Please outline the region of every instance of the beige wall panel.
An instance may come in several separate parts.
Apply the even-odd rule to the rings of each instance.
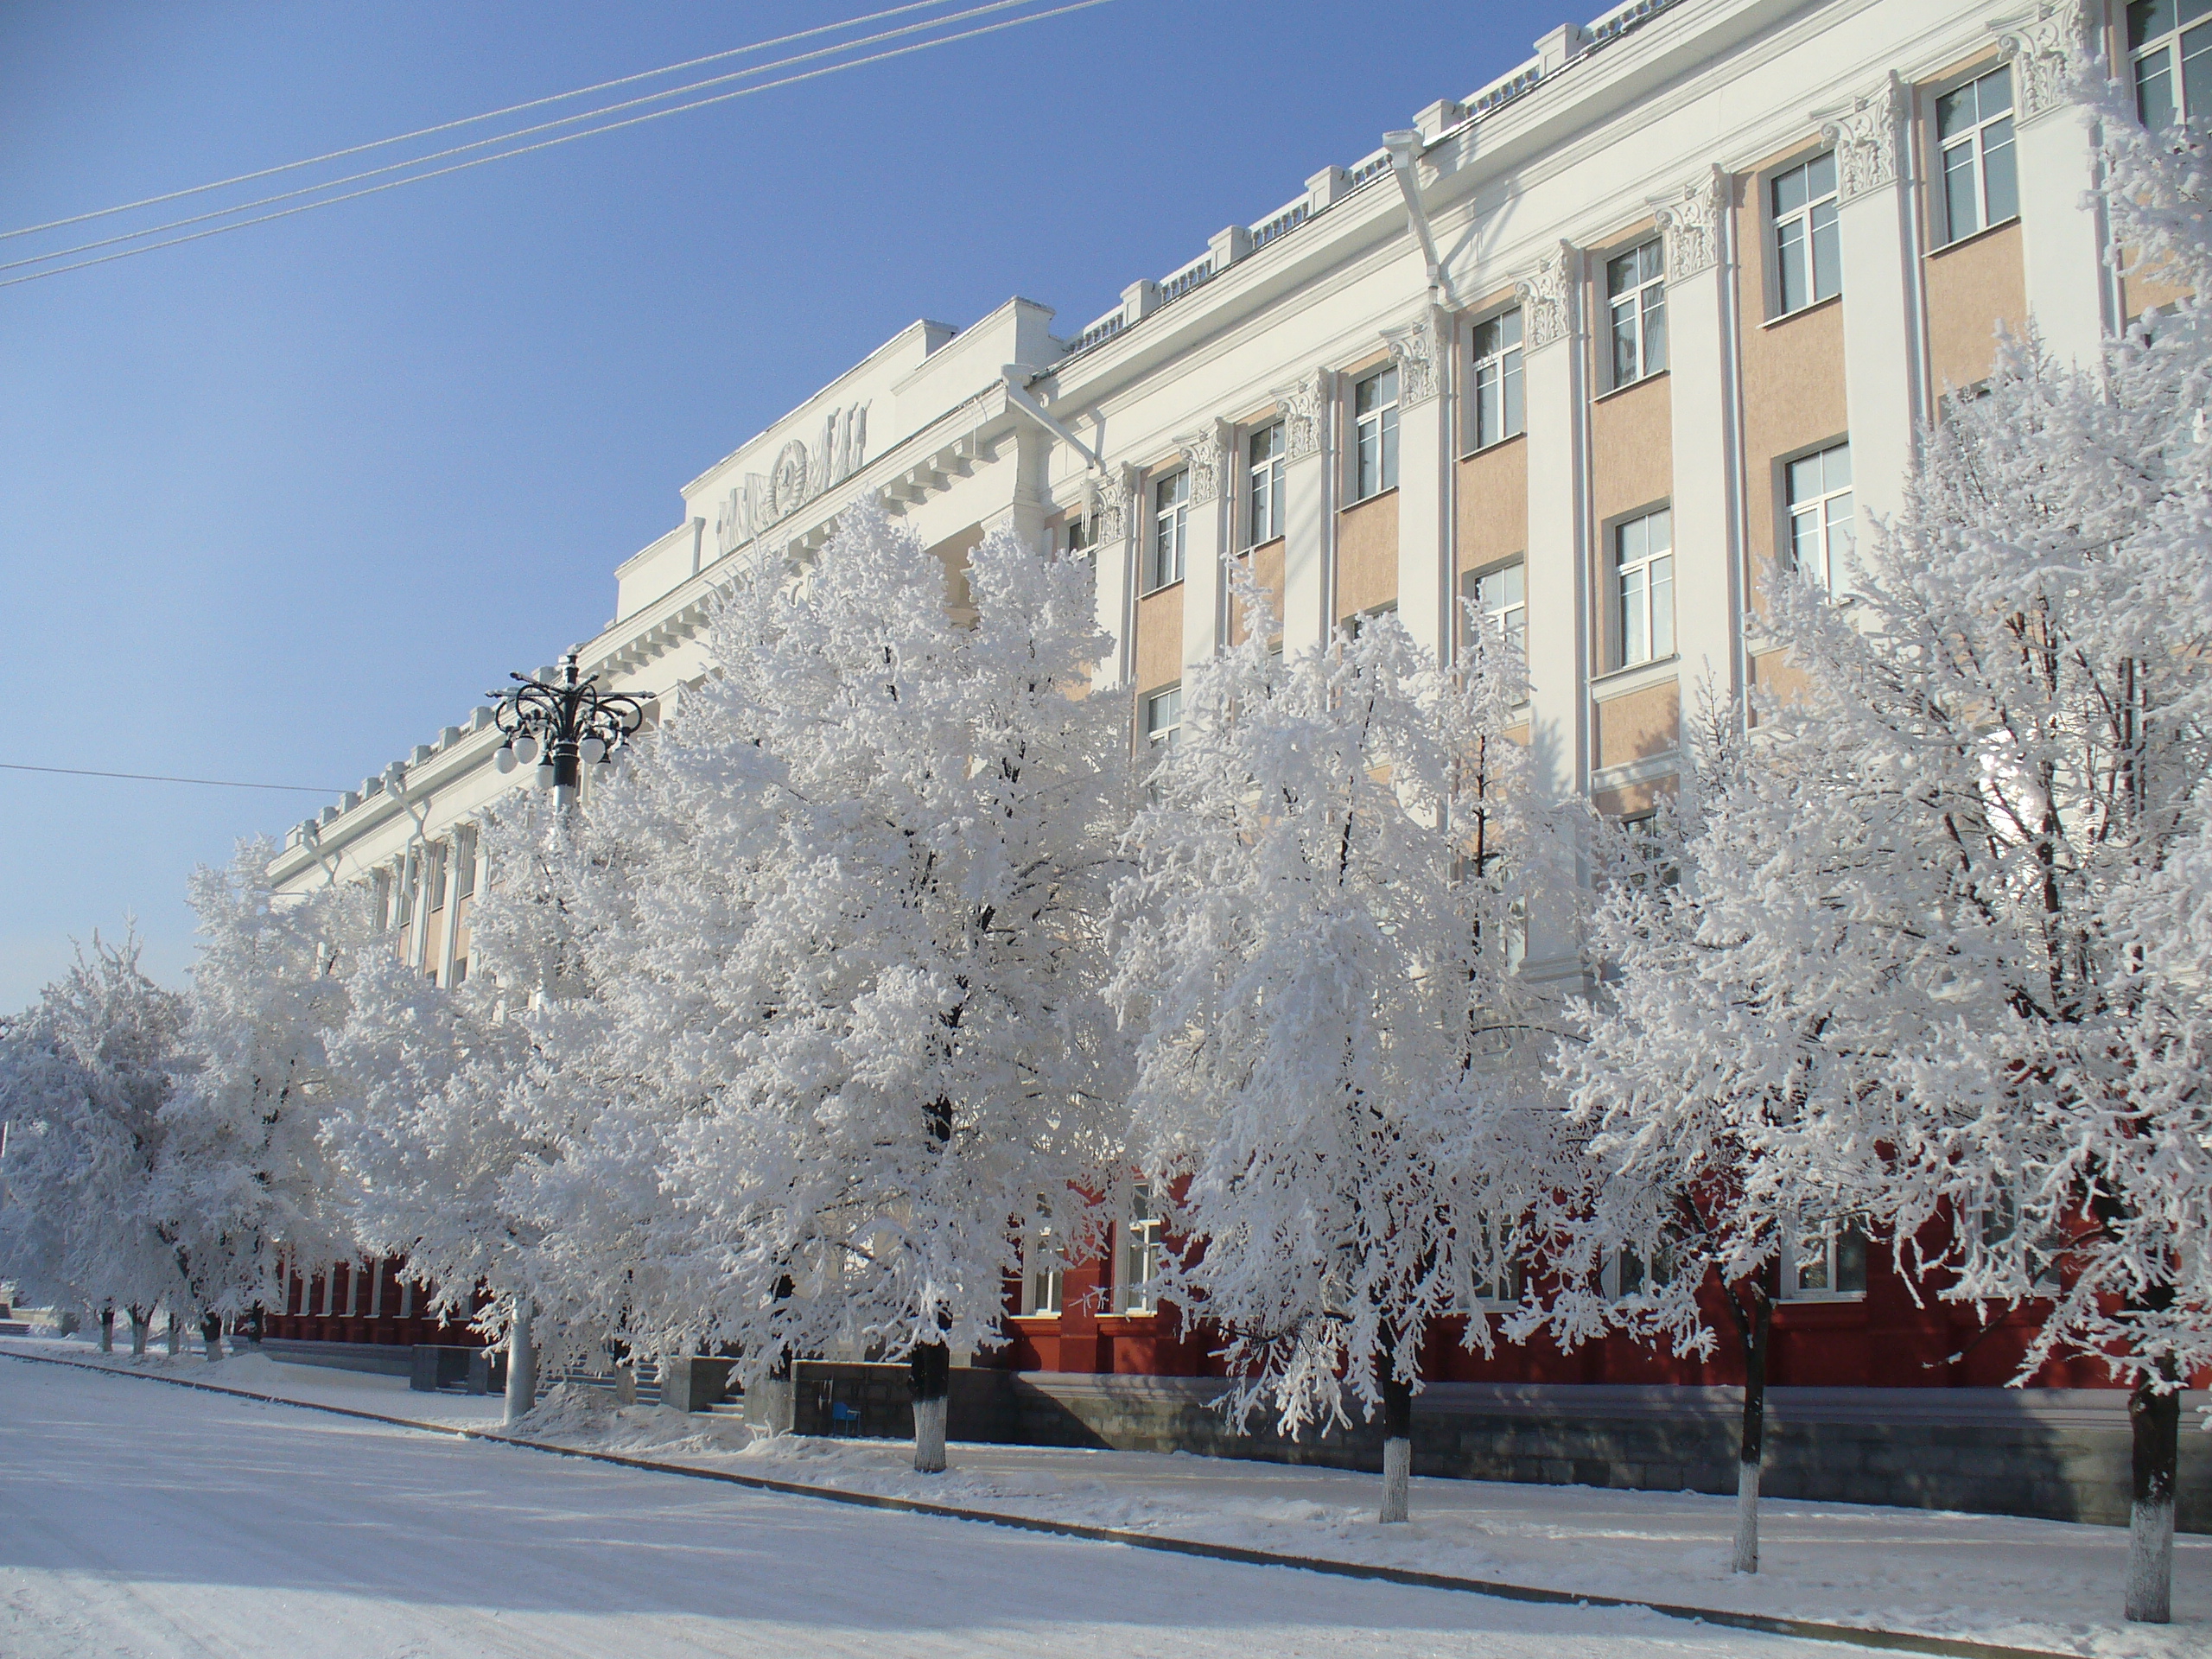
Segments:
[[[1624,765],[1675,749],[1679,746],[1681,724],[1679,683],[1671,681],[1601,702],[1595,705],[1595,765],[1601,768]]]
[[[1338,517],[1337,608],[1338,618],[1351,617],[1396,599],[1398,593],[1399,556],[1399,496],[1395,490],[1343,511]]]
[[[1809,688],[1810,682],[1805,673],[1790,661],[1787,652],[1777,650],[1752,655],[1750,659],[1751,685],[1764,696],[1781,704],[1795,702]]]
[[[1273,632],[1278,635],[1281,632],[1284,595],[1286,542],[1280,537],[1249,550],[1247,555],[1254,577],[1268,594],[1274,620]],[[1230,643],[1241,643],[1245,637],[1243,607],[1231,600]]]
[[[1938,395],[1949,389],[1971,385],[1988,377],[1994,361],[1997,325],[2001,321],[2018,334],[2027,315],[2020,228],[2017,221],[1929,255],[1925,264],[1931,385]]]
[[[1652,810],[1662,797],[1671,797],[1676,792],[1677,780],[1672,778],[1663,778],[1618,789],[1600,791],[1592,797],[1592,806],[1601,815],[1616,817],[1632,816]]]
[[[2152,308],[2168,306],[2189,296],[2192,290],[2185,285],[2161,281],[2155,275],[2145,273],[2123,276],[2123,316],[2131,322]]]
[[[1140,695],[1180,681],[1183,660],[1183,586],[1179,582],[1139,600],[1135,660],[1136,688]]]
[[[1780,539],[1777,459],[1848,434],[1843,307],[1834,298],[1767,325],[1770,251],[1761,208],[1762,188],[1754,179],[1738,203],[1737,245],[1742,251],[1738,305],[1744,321],[1741,349],[1745,486],[1745,535],[1754,605]],[[1762,164],[1760,171],[1808,152],[1802,143]]]
[[[1591,429],[1594,501],[1599,521],[1668,499],[1672,490],[1672,410],[1669,378],[1662,373],[1598,401],[1591,411]]]
[[[1459,461],[1457,569],[1473,569],[1524,553],[1528,543],[1528,443],[1524,435],[1498,444]]]

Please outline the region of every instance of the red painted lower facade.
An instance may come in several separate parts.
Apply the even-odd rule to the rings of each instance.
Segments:
[[[281,1309],[264,1316],[264,1334],[282,1339],[410,1346],[419,1344],[448,1346],[478,1346],[482,1341],[466,1323],[424,1318],[417,1313],[433,1300],[429,1292],[400,1281],[398,1260],[387,1258],[372,1262],[336,1264],[309,1273],[287,1267],[280,1270]]]

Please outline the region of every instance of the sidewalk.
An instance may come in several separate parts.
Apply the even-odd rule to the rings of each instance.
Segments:
[[[2212,1650],[2212,1537],[2184,1534],[2176,1542],[2175,1624],[2127,1626],[2118,1617],[2126,1539],[2120,1529],[1974,1515],[1773,1500],[1764,1507],[1762,1573],[1748,1579],[1727,1572],[1733,1499],[1705,1496],[1425,1479],[1414,1482],[1412,1524],[1384,1529],[1372,1518],[1380,1482],[1362,1473],[1187,1456],[959,1444],[945,1476],[915,1476],[901,1443],[756,1438],[742,1423],[645,1407],[620,1411],[592,1390],[563,1390],[541,1404],[521,1436],[537,1442],[831,1491],[912,1499],[996,1515],[1588,1595],[1697,1606],[2111,1659],[2201,1659]],[[477,1433],[498,1429],[499,1400],[410,1393],[404,1380],[234,1357],[218,1364],[162,1354],[133,1368],[194,1382]],[[0,1350],[98,1362],[92,1343],[0,1341]]]

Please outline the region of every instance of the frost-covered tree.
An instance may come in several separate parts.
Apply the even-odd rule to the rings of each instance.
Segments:
[[[1513,971],[1524,893],[1555,868],[1553,820],[1535,798],[1523,747],[1511,738],[1522,671],[1510,645],[1481,628],[1457,664],[1440,671],[1392,616],[1285,661],[1270,654],[1266,625],[1185,681],[1182,730],[1132,831],[1143,870],[1119,895],[1126,930],[1115,993],[1141,1038],[1131,1134],[1156,1202],[1187,1247],[1160,1274],[1163,1293],[1224,1329],[1240,1419],[1266,1407],[1288,1434],[1382,1414],[1385,1442],[1384,1522],[1407,1519],[1412,1399],[1421,1385],[1421,1354],[1440,1323],[1462,1320],[1465,1345],[1491,1348],[1490,1302],[1510,1285],[1518,1230],[1559,1153],[1535,1073],[1550,1001]],[[1248,586],[1239,595],[1248,616],[1264,615],[1265,597]]]
[[[2179,1388],[2212,1360],[2212,1106],[2204,1094],[2208,784],[2212,782],[2212,448],[2203,412],[2212,396],[2212,315],[2190,297],[2082,370],[2054,364],[2031,342],[2006,347],[1985,388],[1947,400],[1898,520],[1866,549],[1854,603],[1837,605],[1802,581],[1775,584],[1770,622],[1801,683],[1759,717],[1684,827],[1680,899],[1624,889],[1598,936],[1618,976],[1592,1043],[1619,1064],[1602,1131],[1662,1168],[1681,1121],[1734,1108],[1758,1135],[1745,1165],[1786,1171],[1735,1196],[1736,1230],[1755,1243],[1861,1213],[1884,1234],[1909,1281],[1972,1303],[2022,1305],[2036,1317],[2022,1379],[2068,1354],[2101,1363],[2132,1388],[2136,1447],[2127,1616],[2168,1617]],[[2212,277],[2204,132],[2193,126],[2146,136],[2117,100],[2103,108],[2105,198],[2119,245],[2202,297]],[[1599,1061],[1588,1059],[1582,1099],[1595,1111]]]
[[[188,1284],[175,1243],[162,1234],[151,1198],[167,1137],[163,1112],[175,1090],[185,1020],[184,999],[155,983],[139,967],[141,946],[134,933],[116,945],[96,938],[63,976],[45,988],[38,1003],[10,1023],[0,1044],[0,1118],[10,1125],[4,1163],[0,1163],[0,1274],[56,1300],[130,1314],[134,1353],[143,1354],[153,1309],[167,1302],[173,1324],[184,1316]]]
[[[1086,695],[1106,642],[1093,624],[1090,570],[1080,560],[1041,557],[1002,531],[984,537],[959,575],[966,604],[956,611],[945,567],[878,507],[856,506],[799,581],[741,586],[724,604],[710,637],[714,670],[683,701],[653,760],[693,849],[656,867],[669,885],[632,901],[652,945],[636,965],[658,987],[685,977],[698,1033],[620,1066],[661,1095],[639,1152],[667,1147],[666,1190],[684,1219],[674,1280],[696,1310],[683,1336],[741,1349],[749,1382],[767,1378],[791,1357],[838,1349],[908,1356],[915,1402],[917,1468],[942,1469],[950,1351],[997,1345],[1006,1283],[1020,1270],[1023,1225],[1042,1210],[1071,1242],[1085,1236],[1090,1215],[1071,1183],[1096,1178],[1118,1152],[1119,1043],[1103,1000],[1106,893],[1116,871],[1125,710],[1116,699]]]
[[[359,895],[341,888],[280,899],[267,876],[274,843],[247,841],[227,869],[196,869],[188,889],[203,937],[188,999],[189,1069],[163,1110],[163,1147],[149,1200],[150,1216],[175,1248],[194,1308],[211,1318],[231,1317],[275,1297],[279,1261],[330,1261],[352,1246],[344,1215],[334,1209],[337,1183],[319,1137],[328,1114],[346,1098],[353,1083],[327,1052],[348,1014],[346,980],[366,933]]]

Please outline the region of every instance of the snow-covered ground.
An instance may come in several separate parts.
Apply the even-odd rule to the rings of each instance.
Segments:
[[[1696,1627],[1643,1612],[1546,1607],[1206,1560],[784,1497],[0,1358],[0,1651],[12,1659],[278,1655],[286,1659],[534,1659],[568,1655],[651,1659],[721,1656],[1157,1656],[1161,1659],[1390,1654],[1394,1659],[1658,1659],[1664,1654],[1795,1659],[1834,1649]]]
[[[2177,1541],[2174,1625],[2129,1626],[2117,1618],[2125,1538],[2116,1529],[1917,1510],[1775,1501],[1766,1505],[1762,1573],[1745,1580],[1726,1569],[1732,1501],[1701,1496],[1436,1480],[1415,1481],[1413,1525],[1383,1529],[1372,1520],[1378,1482],[1362,1474],[1181,1456],[978,1446],[955,1446],[952,1471],[938,1478],[913,1475],[902,1446],[885,1442],[754,1439],[741,1423],[644,1408],[616,1413],[602,1395],[563,1390],[538,1409],[529,1438],[816,1485],[915,1497],[966,1508],[1543,1587],[1949,1636],[2056,1651],[2139,1659],[2201,1659],[2212,1649],[2212,1538],[2185,1535]],[[263,1393],[460,1427],[496,1427],[498,1401],[410,1393],[404,1381],[244,1358],[171,1361],[161,1355],[149,1368]],[[0,1346],[89,1358],[89,1344],[0,1343]]]

